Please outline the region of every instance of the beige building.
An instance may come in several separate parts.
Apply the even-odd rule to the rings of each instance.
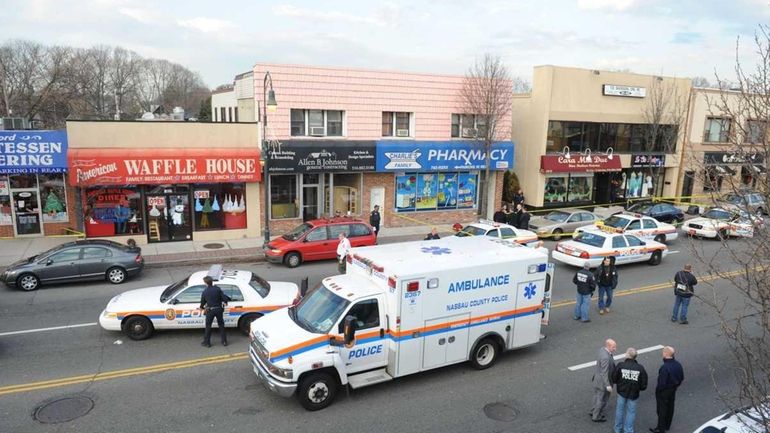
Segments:
[[[672,196],[676,193],[682,137],[675,118],[684,118],[691,84],[689,79],[551,66],[539,66],[534,68],[531,94],[514,95],[512,108],[513,138],[515,145],[514,167],[523,188],[527,204],[537,207],[560,207],[612,203],[653,196]],[[674,92],[677,102],[664,110],[654,110],[654,96],[661,92]]]
[[[747,113],[749,106],[746,102],[746,96],[737,91],[724,91],[717,89],[693,88],[691,93],[685,141],[684,158],[685,162],[681,175],[681,195],[695,202],[714,193],[724,193],[739,187],[756,188],[758,179],[766,172],[764,158],[764,142],[767,125],[765,121],[753,119]]]
[[[212,113],[211,122],[256,122],[258,113],[255,108],[255,89],[253,75],[253,71],[249,71],[235,76],[232,84],[217,90],[212,91],[211,106]]]

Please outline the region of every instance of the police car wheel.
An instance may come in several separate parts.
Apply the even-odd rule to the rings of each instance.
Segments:
[[[129,338],[133,340],[144,340],[148,338],[152,335],[154,329],[150,320],[142,316],[132,316],[127,319],[123,326],[124,331]]]
[[[306,410],[313,411],[323,409],[331,404],[336,394],[337,384],[335,380],[327,373],[311,373],[300,381],[299,387],[297,395],[300,403]]]
[[[662,260],[662,253],[659,251],[655,251],[650,258],[648,263],[651,265],[655,266],[660,264]]]
[[[25,291],[30,291],[35,290],[39,288],[40,282],[36,276],[32,274],[22,274],[17,280],[17,286]]]
[[[125,270],[119,267],[113,267],[108,269],[106,273],[106,277],[109,282],[113,284],[120,284],[124,282],[126,277],[126,273]]]
[[[295,252],[294,252],[287,254],[284,260],[286,264],[289,268],[294,268],[298,267],[301,263],[301,258],[299,254]]]
[[[478,343],[471,354],[470,361],[471,365],[474,369],[481,370],[491,367],[495,362],[497,358],[499,350],[498,346],[492,339],[486,338]]]
[[[666,236],[662,234],[655,236],[654,241],[661,243],[664,243],[666,239]]]
[[[248,314],[243,316],[239,319],[238,326],[239,330],[246,335],[248,335],[250,331],[250,326],[253,321],[261,317],[261,314]]]

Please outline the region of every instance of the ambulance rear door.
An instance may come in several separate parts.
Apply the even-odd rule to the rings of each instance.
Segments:
[[[520,347],[530,345],[538,342],[540,335],[542,304],[546,286],[547,263],[543,262],[542,264],[531,264],[526,266],[526,272],[521,274],[522,276],[517,285],[515,318],[513,340],[510,348]]]

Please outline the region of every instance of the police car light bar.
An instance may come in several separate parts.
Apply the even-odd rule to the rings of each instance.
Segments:
[[[211,278],[216,281],[220,280],[222,276],[223,272],[223,266],[220,264],[215,264],[217,265],[212,265],[209,269],[207,276]]]

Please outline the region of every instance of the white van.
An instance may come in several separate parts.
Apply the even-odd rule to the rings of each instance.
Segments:
[[[437,240],[391,244],[353,249],[348,257],[347,274],[326,278],[296,306],[279,310],[256,321],[251,326],[249,355],[255,372],[267,388],[287,398],[296,392],[300,402],[308,410],[322,409],[330,404],[340,386],[360,388],[418,372],[466,361],[478,370],[491,367],[501,351],[536,344],[540,339],[541,324],[547,323],[550,304],[553,269],[544,252],[489,237],[449,238]]]

